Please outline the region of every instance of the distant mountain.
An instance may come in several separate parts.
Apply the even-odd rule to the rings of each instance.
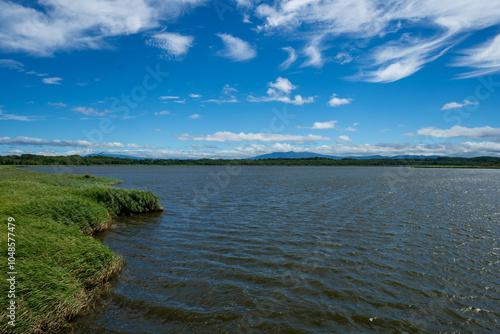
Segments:
[[[251,160],[266,159],[291,159],[312,158],[318,157],[322,158],[337,159],[342,159],[342,157],[331,156],[323,155],[315,153],[307,152],[297,152],[292,151],[288,152],[276,152],[262,155],[251,158],[247,158]]]
[[[334,159],[336,160],[348,158],[355,159],[412,159],[437,158],[440,156],[432,156],[412,155],[386,156],[375,155],[371,156],[352,156],[344,157],[324,155],[310,152],[297,152],[291,151],[289,152],[276,152],[262,155],[254,157],[249,159],[253,160],[264,159],[290,159],[313,158],[317,158],[315,157],[324,158]]]

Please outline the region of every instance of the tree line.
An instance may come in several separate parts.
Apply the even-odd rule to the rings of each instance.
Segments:
[[[84,166],[99,165],[140,165],[163,166],[177,166],[181,165],[198,166],[211,165],[209,166],[226,165],[273,166],[409,166],[422,167],[427,166],[431,167],[436,166],[465,167],[500,168],[500,157],[486,157],[464,158],[460,157],[416,158],[394,159],[389,158],[371,159],[355,159],[351,158],[335,159],[317,157],[313,158],[302,158],[296,159],[278,158],[260,159],[256,160],[250,159],[143,159],[125,158],[102,156],[89,156],[83,157],[78,155],[64,156],[48,156],[29,154],[20,155],[0,156],[0,165],[42,166],[55,165],[80,165]]]

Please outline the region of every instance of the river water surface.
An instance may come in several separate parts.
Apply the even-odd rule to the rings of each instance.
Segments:
[[[500,170],[452,169],[409,169],[374,167],[152,167],[124,166],[120,167],[71,167],[70,173],[87,173],[118,178],[125,182],[117,187],[151,190],[158,194],[165,209],[163,213],[120,218],[112,229],[101,236],[110,248],[124,257],[127,264],[111,290],[98,303],[95,309],[77,318],[72,325],[75,333],[426,333],[500,333]],[[40,171],[55,172],[56,168],[35,168]]]

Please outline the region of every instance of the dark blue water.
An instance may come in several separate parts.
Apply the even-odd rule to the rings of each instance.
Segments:
[[[109,176],[125,180],[119,187],[146,189],[158,194],[166,211],[161,214],[140,215],[119,219],[113,229],[102,236],[105,243],[125,258],[127,265],[110,292],[105,295],[94,310],[78,318],[73,324],[76,333],[425,333],[499,333],[500,327],[500,170],[452,169],[428,169],[369,167],[248,167],[229,169],[225,167],[73,167],[70,172]]]

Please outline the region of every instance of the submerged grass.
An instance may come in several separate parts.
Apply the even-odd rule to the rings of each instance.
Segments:
[[[156,194],[149,192],[108,187],[121,181],[115,179],[86,175],[50,174],[21,170],[10,167],[1,167],[0,172],[0,260],[2,264],[0,287],[0,333],[54,332],[66,324],[66,321],[87,307],[102,292],[106,282],[122,268],[123,260],[106,246],[89,235],[109,227],[113,215],[119,215],[162,210]],[[8,325],[7,310],[10,300],[7,295],[9,290],[7,279],[7,224],[9,216],[15,219],[15,233],[16,309],[15,327]]]

